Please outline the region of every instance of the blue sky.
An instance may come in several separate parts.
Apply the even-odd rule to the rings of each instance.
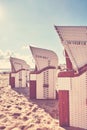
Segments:
[[[10,55],[15,57],[22,58],[32,65],[32,58],[31,53],[28,47],[30,45],[35,45],[35,46],[47,49],[53,50],[58,56],[59,60],[59,64],[64,63],[63,48],[61,44],[60,40],[54,28],[54,25],[80,25],[86,26],[87,24],[87,0],[0,0],[0,68],[5,67],[5,68],[9,66],[8,63],[8,59]]]

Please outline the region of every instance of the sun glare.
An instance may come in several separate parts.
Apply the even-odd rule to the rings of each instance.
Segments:
[[[5,12],[6,12],[4,7],[0,5],[0,21],[3,21],[5,18]]]

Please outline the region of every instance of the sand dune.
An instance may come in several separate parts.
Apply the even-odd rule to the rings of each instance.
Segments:
[[[64,130],[63,128],[59,127],[59,124],[58,119],[54,119],[48,112],[50,111],[49,107],[47,107],[47,112],[45,108],[46,107],[43,103],[43,101],[40,101],[41,106],[44,106],[42,107],[40,107],[38,100],[37,102],[29,100],[23,95],[18,93],[10,88],[10,86],[6,86],[2,87],[1,85],[0,90],[0,130]],[[44,109],[42,108],[44,107]]]

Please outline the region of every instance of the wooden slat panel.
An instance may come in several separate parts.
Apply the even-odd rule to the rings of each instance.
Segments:
[[[30,98],[32,99],[36,99],[36,80],[34,81],[35,80],[31,81],[30,82]]]
[[[10,84],[13,89],[15,86],[15,77],[11,77],[10,80]]]
[[[60,90],[59,93],[59,118],[60,126],[69,126],[69,91],[67,90]]]

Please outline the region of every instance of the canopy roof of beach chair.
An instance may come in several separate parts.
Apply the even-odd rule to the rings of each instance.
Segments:
[[[12,72],[16,72],[23,69],[28,70],[29,70],[30,67],[24,60],[16,58],[10,57],[10,60]]]
[[[31,46],[30,45],[30,49],[35,60],[35,61],[37,68],[38,71],[46,67],[50,67],[51,66],[57,68],[58,66],[58,58],[55,52],[54,52],[50,50],[39,48]]]
[[[62,45],[63,43],[64,48],[66,51],[68,55],[70,60],[72,63],[73,69],[78,72],[78,70],[82,67],[87,65],[87,26],[55,26],[55,28],[61,40]]]

